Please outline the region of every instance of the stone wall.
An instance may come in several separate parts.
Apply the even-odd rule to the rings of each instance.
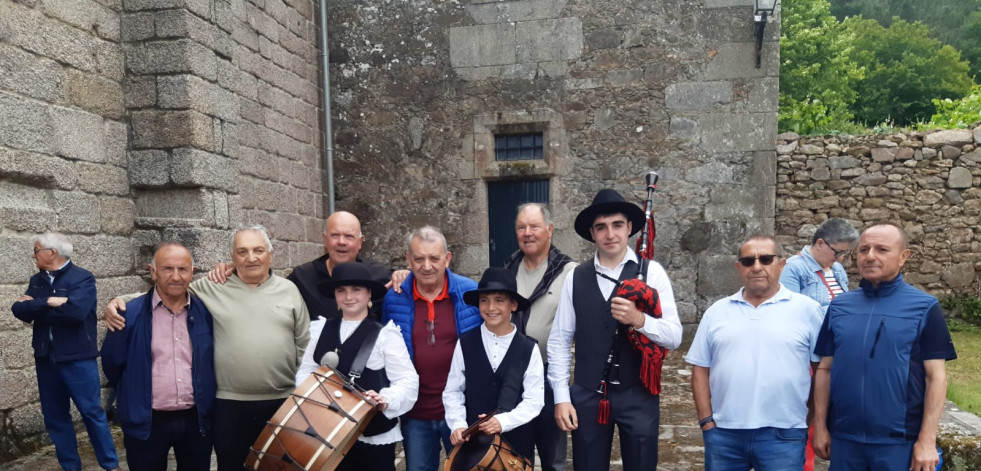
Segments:
[[[229,229],[245,222],[266,224],[274,238],[274,268],[284,269],[320,255],[323,212],[317,19],[313,0],[0,0],[0,246],[0,305],[9,306],[35,271],[30,255],[33,234],[46,231],[66,232],[74,241],[77,263],[96,274],[101,307],[110,296],[144,290],[145,268],[152,245],[162,240],[181,240],[192,248],[199,267],[229,259]],[[0,316],[0,459],[28,451],[45,440],[30,347],[31,329],[8,313]]]
[[[654,169],[662,176],[655,202],[657,225],[656,256],[669,270],[684,322],[692,327],[707,304],[734,290],[731,252],[736,241],[748,232],[773,229],[779,20],[768,26],[761,69],[754,68],[752,1],[729,0],[641,2],[621,0],[590,1],[538,0],[388,3],[341,1],[330,2],[331,71],[335,116],[338,208],[349,209],[363,218],[369,256],[398,265],[404,264],[405,236],[411,229],[427,223],[442,227],[454,252],[453,270],[477,277],[489,262],[487,182],[550,178],[550,197],[556,225],[555,244],[578,260],[591,255],[590,246],[573,233],[573,219],[602,187],[613,187],[639,203],[645,196],[644,175]],[[495,162],[493,135],[523,129],[541,130],[546,141],[544,162]]]
[[[778,135],[776,232],[781,243],[793,253],[809,242],[818,224],[830,217],[844,217],[859,229],[881,222],[892,222],[902,225],[908,233],[913,254],[904,268],[906,280],[934,293],[975,293],[979,290],[978,272],[981,268],[981,163],[981,125],[973,129],[858,136],[827,136],[802,138],[792,133]],[[853,260],[848,265],[852,286],[858,282]]]

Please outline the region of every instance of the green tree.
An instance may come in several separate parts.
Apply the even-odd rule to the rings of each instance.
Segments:
[[[848,127],[852,116],[848,106],[858,97],[854,87],[863,76],[863,70],[850,59],[852,37],[830,13],[830,3],[826,0],[791,0],[783,4],[781,14],[782,19],[780,45],[781,55],[779,118],[778,127],[781,132],[794,131],[803,134],[830,132]]]
[[[856,85],[857,97],[851,108],[857,120],[870,124],[891,120],[901,126],[929,119],[936,109],[931,99],[959,99],[968,93],[973,85],[967,62],[961,60],[959,51],[929,36],[929,28],[921,23],[910,23],[895,17],[887,29],[874,20],[851,16],[841,23],[851,35],[854,48],[851,52],[851,58],[866,68],[865,78]]]

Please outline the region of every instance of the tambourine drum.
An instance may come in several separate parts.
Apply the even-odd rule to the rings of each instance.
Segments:
[[[250,450],[245,465],[247,470],[266,471],[302,470],[307,471],[333,471],[341,461],[377,411],[369,401],[341,376],[327,366],[322,366],[300,385],[283,404],[267,424]]]
[[[476,434],[471,436],[469,440],[455,447],[451,452],[445,463],[443,471],[534,471],[533,462],[523,457],[499,434],[490,435],[484,434]]]

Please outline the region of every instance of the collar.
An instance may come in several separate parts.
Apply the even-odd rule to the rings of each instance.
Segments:
[[[601,270],[606,271],[610,271],[619,272],[628,262],[632,261],[639,264],[636,253],[632,249],[628,247],[623,259],[619,262],[615,268],[611,269],[602,266],[598,259],[598,251],[594,256],[593,263],[594,261],[594,267],[597,272]]]
[[[807,264],[810,271],[812,272],[825,271],[816,260],[811,253],[811,245],[806,245],[801,249],[800,255]]]
[[[159,295],[155,286],[152,291],[151,300],[151,306],[156,307],[163,303],[162,299]],[[190,296],[190,292],[188,292],[186,302],[184,303],[184,307],[189,307],[191,300]]]
[[[47,274],[51,277],[57,277],[63,273],[71,262],[70,260],[66,260],[66,262],[57,269],[56,270],[46,271]]]
[[[413,300],[415,301],[422,300],[426,302],[428,310],[428,322],[434,322],[435,312],[434,303],[438,301],[449,299],[448,292],[449,278],[448,273],[444,282],[444,286],[440,294],[436,296],[436,298],[430,301],[430,300],[422,296],[417,287],[417,284],[414,278],[412,282]]]
[[[761,303],[757,308],[767,304],[781,302],[790,299],[792,292],[781,283],[780,284],[780,288],[777,293]],[[740,290],[727,298],[731,302],[740,303],[751,306],[753,306],[744,299],[744,293],[745,287],[741,287]]]
[[[884,297],[892,294],[906,284],[901,273],[899,273],[894,279],[887,281],[879,282],[878,286],[874,286],[869,282],[864,279],[861,280],[860,287],[865,294],[866,295],[872,297]]]
[[[510,323],[511,328],[510,332],[504,335],[498,335],[490,331],[484,323],[481,323],[480,326],[482,336],[487,337],[494,339],[509,339],[514,337],[517,331],[517,329],[514,323]]]

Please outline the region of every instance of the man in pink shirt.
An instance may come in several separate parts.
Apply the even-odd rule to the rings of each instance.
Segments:
[[[127,303],[125,329],[108,333],[102,351],[102,364],[110,386],[117,389],[118,415],[123,430],[129,468],[135,470],[166,471],[169,451],[173,447],[179,471],[210,471],[212,448],[211,424],[216,388],[213,353],[212,317],[202,302],[188,292],[188,287],[192,279],[193,263],[190,251],[181,244],[169,242],[159,245],[149,268],[155,285],[149,292]]]

